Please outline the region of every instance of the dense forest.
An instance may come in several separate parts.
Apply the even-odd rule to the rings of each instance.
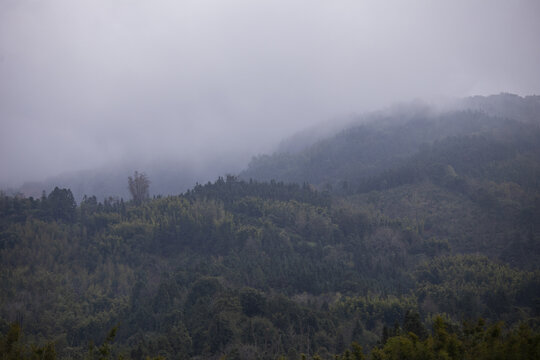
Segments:
[[[256,158],[239,177],[228,175],[175,196],[136,196],[131,200],[85,196],[78,205],[70,189],[58,188],[37,198],[0,194],[0,349],[3,359],[103,358],[232,359],[529,359],[540,358],[540,115],[521,108],[529,117],[494,114],[477,108],[435,114],[415,113],[400,117],[394,115],[353,126],[294,153],[280,153]]]

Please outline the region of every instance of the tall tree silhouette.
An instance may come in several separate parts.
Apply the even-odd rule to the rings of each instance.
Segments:
[[[149,189],[150,181],[146,175],[146,174],[135,171],[133,177],[129,176],[128,179],[128,187],[133,199],[135,204],[140,204],[149,197]]]

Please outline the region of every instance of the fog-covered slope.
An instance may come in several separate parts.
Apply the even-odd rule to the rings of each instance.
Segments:
[[[535,132],[540,121],[537,109],[540,97],[530,97],[522,98],[514,95],[502,94],[498,96],[466,98],[453,107],[460,109],[443,111],[415,105],[407,106],[373,114],[363,118],[360,123],[350,125],[337,134],[332,134],[297,152],[279,151],[271,155],[262,155],[254,158],[241,176],[247,179],[269,180],[273,179],[294,182],[308,182],[318,186],[336,185],[341,182],[356,183],[379,174],[386,170],[398,167],[412,156],[426,150],[425,146],[453,137],[486,136],[497,141],[504,141],[506,134],[514,134],[516,143],[520,142],[519,136],[525,136]],[[504,103],[512,105],[505,108]]]

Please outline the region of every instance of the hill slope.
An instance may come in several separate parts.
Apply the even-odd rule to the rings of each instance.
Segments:
[[[280,357],[333,359],[336,353],[350,359],[349,344],[356,341],[379,358],[403,358],[405,350],[464,358],[489,358],[486,348],[503,355],[525,350],[533,358],[540,340],[540,141],[539,124],[466,110],[435,114],[419,110],[399,119],[390,115],[379,122],[356,125],[294,154],[261,157],[244,174],[299,182],[288,184],[278,181],[244,181],[233,176],[195,187],[178,196],[156,197],[139,205],[121,200],[86,197],[77,205],[71,190],[57,188],[41,198],[0,195],[0,334],[0,350],[13,349],[19,323],[27,336],[20,341],[36,345],[29,353],[50,350],[52,340],[59,356],[67,358],[95,358],[97,353],[140,359],[157,355],[169,358],[219,358],[244,359]],[[88,346],[89,342],[97,344],[117,325],[116,345]],[[510,327],[505,331],[498,325],[485,324],[503,321]],[[358,357],[361,350],[353,343],[351,351]]]
[[[497,117],[478,111],[467,110],[438,113],[423,111],[410,112],[402,117],[384,117],[349,128],[336,135],[320,141],[297,154],[279,153],[254,159],[241,177],[267,180],[271,179],[314,184],[320,189],[328,191],[342,202],[369,212],[378,212],[389,218],[408,222],[424,238],[434,237],[448,239],[453,251],[459,253],[480,252],[521,267],[535,268],[540,255],[540,227],[538,220],[540,213],[540,131],[538,116],[535,112],[539,97],[521,98],[504,94],[496,97],[467,99],[464,104],[473,103],[477,108],[488,107],[492,113],[511,100],[511,106],[504,108],[507,115],[516,114],[517,119]]]
[[[521,141],[520,136],[525,136],[528,143],[535,142],[534,137],[528,135],[529,131],[537,133],[540,122],[540,96],[522,98],[505,94],[486,98],[478,97],[464,99],[458,106],[464,110],[439,113],[424,107],[411,106],[405,109],[376,114],[357,125],[350,126],[339,133],[321,140],[299,152],[279,152],[254,158],[241,176],[246,179],[275,180],[300,183],[307,182],[320,186],[328,184],[335,185],[341,182],[357,182],[362,179],[378,175],[385,170],[397,167],[412,156],[425,151],[425,146],[452,137],[486,136],[500,142],[504,142],[507,135],[512,136],[515,145]],[[512,105],[505,107],[506,102]]]

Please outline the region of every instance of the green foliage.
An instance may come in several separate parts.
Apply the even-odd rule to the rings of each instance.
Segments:
[[[481,316],[510,323],[538,317],[538,273],[515,269],[481,256],[441,256],[451,251],[448,241],[430,237],[411,221],[387,218],[344,198],[329,203],[328,198],[306,187],[243,182],[231,177],[208,185],[200,185],[186,195],[158,198],[138,205],[109,200],[102,203],[91,197],[85,199],[75,211],[76,219],[55,221],[43,205],[49,197],[38,200],[4,197],[0,209],[6,216],[2,220],[0,315],[6,321],[20,321],[32,340],[58,339],[55,347],[63,357],[86,353],[87,343],[99,343],[104,330],[120,323],[114,352],[111,339],[91,348],[95,358],[125,353],[136,359],[157,356],[181,358],[227,354],[274,357],[286,353],[326,355],[343,352],[346,344],[356,341],[367,349],[378,343],[412,332],[422,341],[426,338],[425,321],[432,314],[443,311],[456,320]],[[348,357],[358,356],[359,352],[351,348]]]
[[[380,360],[389,359],[537,359],[540,355],[540,334],[532,332],[525,324],[505,332],[500,324],[485,326],[484,320],[479,320],[477,324],[465,324],[456,332],[448,330],[448,324],[440,317],[436,317],[433,324],[433,332],[424,340],[419,339],[417,335],[412,332],[390,338],[383,347],[372,349],[371,358]]]
[[[38,346],[33,344],[29,346],[23,344],[21,327],[15,323],[10,326],[8,331],[0,340],[0,355],[3,360],[54,360],[57,356],[54,343],[49,342],[42,346]]]

